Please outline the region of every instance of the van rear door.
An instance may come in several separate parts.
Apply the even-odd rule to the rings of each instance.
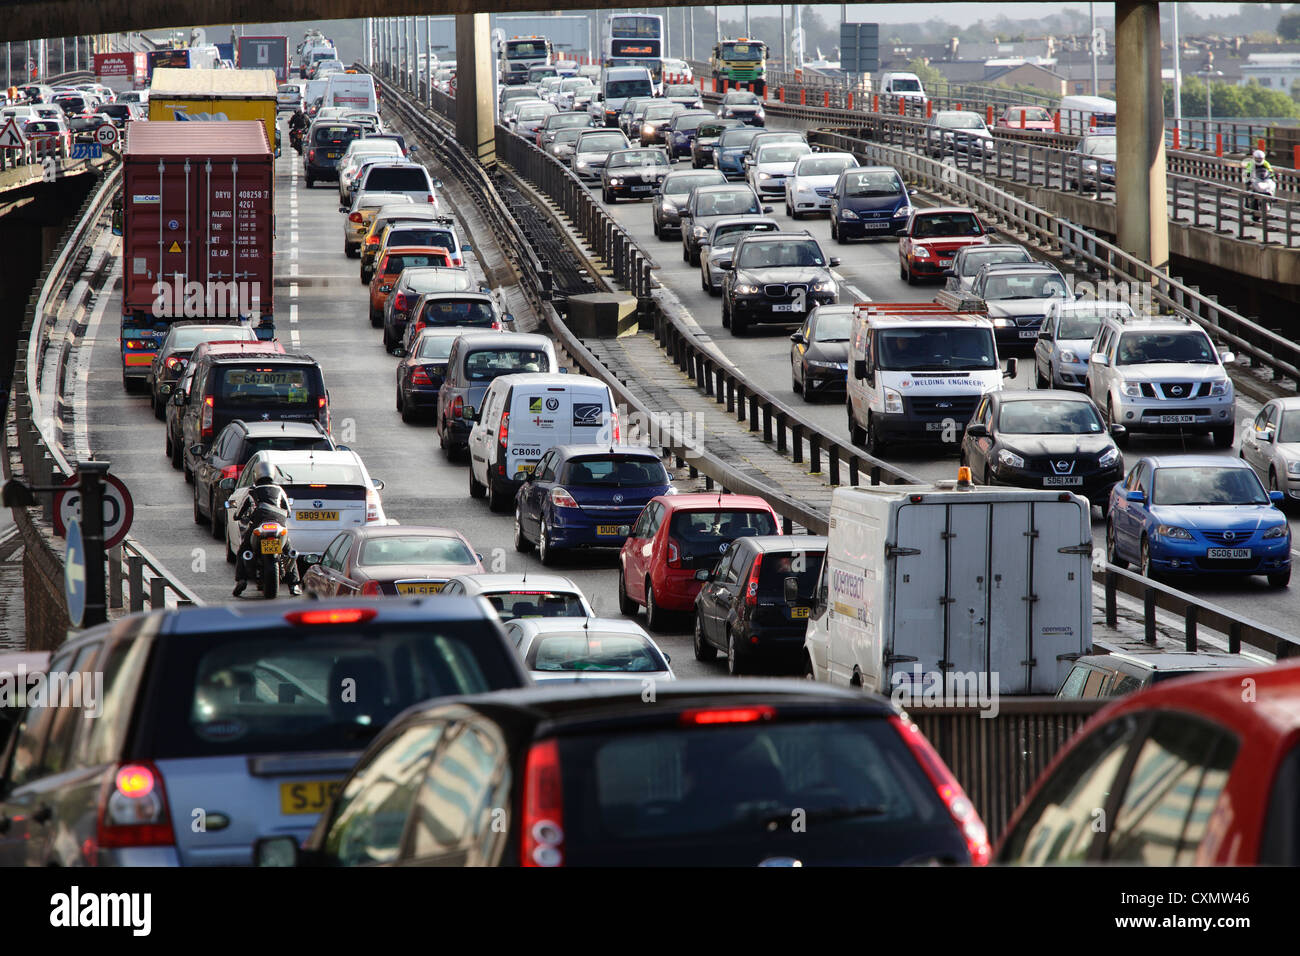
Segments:
[[[594,382],[578,384],[572,388],[572,415],[568,418],[569,428],[568,442],[578,444],[606,443],[613,442],[611,396],[607,386]]]
[[[506,474],[521,480],[524,474],[530,473],[543,454],[553,446],[570,443],[572,433],[573,397],[570,387],[563,385],[516,385],[512,391],[506,460]]]

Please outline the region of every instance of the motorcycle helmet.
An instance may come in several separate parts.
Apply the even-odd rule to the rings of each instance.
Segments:
[[[276,484],[275,469],[268,462],[259,462],[254,469],[254,485],[257,486]]]
[[[1254,161],[1258,163],[1265,161],[1265,155],[1264,151],[1260,149],[1256,149],[1252,155]]]

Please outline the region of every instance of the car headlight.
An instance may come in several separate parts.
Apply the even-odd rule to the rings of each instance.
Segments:
[[[1300,460],[1295,460],[1293,461],[1288,461],[1287,466],[1287,475],[1295,477],[1300,477]]]
[[[609,180],[610,185],[617,186],[622,184],[622,179],[618,177],[611,177]]]
[[[702,238],[706,237],[708,233],[708,229],[703,226],[694,226],[692,230],[693,235],[698,238]]]
[[[655,129],[654,125],[646,122],[643,126],[643,133],[652,133]]]
[[[840,363],[814,360],[809,360],[808,365],[816,368],[833,370],[840,368]]]
[[[1229,382],[1225,379],[1212,381],[1210,396],[1222,396],[1228,394]]]
[[[580,160],[576,160],[575,164],[577,168],[585,168],[589,165],[587,161],[579,159]]]
[[[1100,456],[1098,464],[1102,468],[1107,468],[1114,464],[1120,457],[1120,453],[1117,447],[1112,447]]]
[[[760,180],[769,180],[773,178],[771,174],[767,173],[760,172],[757,177]]]
[[[999,450],[998,459],[999,463],[1008,467],[1020,469],[1024,467],[1025,463],[1022,457],[1006,449]]]
[[[901,414],[903,411],[903,403],[901,395],[898,391],[888,388],[884,388],[884,409],[885,413],[894,414]]]
[[[1266,540],[1277,539],[1286,537],[1289,533],[1289,527],[1286,525],[1278,525],[1269,529],[1263,533],[1262,538]]]
[[[724,118],[730,118],[736,115],[734,110],[729,109],[725,110],[723,114]]]
[[[1011,327],[1013,324],[1011,320],[1007,318],[995,318],[992,320],[995,327],[1002,328]]]
[[[908,216],[912,208],[908,205],[903,205],[896,209],[893,214],[893,218],[902,218]]]
[[[819,293],[835,293],[837,288],[835,282],[831,279],[826,278],[815,281],[811,287],[811,291]]]
[[[1121,384],[1121,390],[1123,395],[1129,397],[1141,397],[1141,387],[1140,383],[1134,382],[1125,382]]]
[[[1190,531],[1182,527],[1161,524],[1156,527],[1156,532],[1159,536],[1182,540],[1194,540]]]
[[[759,293],[759,286],[748,283],[738,283],[734,288],[734,292],[739,295],[754,295]]]
[[[673,213],[677,211],[675,203],[665,197],[662,201],[662,211],[666,213]]]
[[[840,208],[840,218],[848,220],[856,220],[860,217],[852,210]]]
[[[913,247],[913,256],[916,258],[929,258],[931,255],[926,247],[918,246]]]
[[[1062,362],[1070,364],[1077,364],[1081,361],[1073,350],[1062,350],[1061,357]]]

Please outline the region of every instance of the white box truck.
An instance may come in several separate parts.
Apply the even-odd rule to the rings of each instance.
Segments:
[[[353,74],[336,72],[328,75],[323,96],[323,107],[341,107],[360,112],[378,112],[378,101],[373,77],[368,74]]]
[[[1054,694],[1078,656],[1091,652],[1092,592],[1090,507],[1088,501],[1069,492],[984,487],[953,479],[932,485],[840,487],[833,491],[828,533],[828,547],[805,639],[806,665],[814,679],[863,688],[906,699],[941,688],[945,700],[975,687],[1007,695]]]

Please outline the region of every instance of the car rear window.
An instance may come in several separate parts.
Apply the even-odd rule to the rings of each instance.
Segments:
[[[404,253],[400,254],[390,255],[385,258],[383,267],[380,271],[384,275],[397,275],[407,268],[434,266],[447,266],[451,264],[448,255],[433,253]]]
[[[455,694],[477,693],[519,685],[502,641],[484,640],[482,622],[421,622],[415,625],[366,625],[319,629],[279,629],[190,635],[165,641],[155,676],[158,699],[151,719],[145,721],[153,737],[150,755],[158,759],[243,754],[360,750],[390,719],[410,705],[423,700]],[[346,685],[353,693],[340,693]]]
[[[887,862],[894,847],[909,859],[918,849],[917,830],[953,828],[936,793],[892,726],[882,719],[776,721],[659,729],[650,732],[589,734],[559,737],[565,817],[565,859],[575,865],[606,860],[639,844],[651,848],[659,841],[681,838],[690,858],[711,848],[699,842],[715,836],[723,847],[757,855],[753,863],[785,844],[796,859],[818,851],[860,862],[878,857]],[[805,829],[789,825],[801,816],[809,824]],[[907,832],[908,838],[894,845],[891,835]]]
[[[322,126],[317,128],[313,139],[315,146],[338,145],[345,145],[360,136],[361,130],[356,126],[340,125],[336,126]]]
[[[503,375],[531,372],[551,372],[548,354],[539,349],[493,348],[479,350],[469,353],[465,358],[464,367],[467,378],[472,382],[489,381]]]
[[[367,539],[363,544],[359,563],[366,566],[426,564],[447,565],[476,565],[476,558],[461,539],[447,536],[415,535],[402,535]]]
[[[543,591],[519,590],[485,594],[484,596],[497,611],[502,620],[542,617],[586,617],[586,612],[578,595],[572,593]]]
[[[670,536],[677,542],[683,567],[711,567],[727,549],[719,547],[740,537],[778,534],[776,524],[769,512],[754,510],[719,510],[715,511],[680,511],[673,514],[669,530]]]
[[[256,453],[263,451],[332,450],[332,445],[329,439],[324,437],[314,438],[307,436],[290,437],[246,438],[244,461]]]
[[[464,301],[432,300],[426,302],[421,311],[419,321],[428,326],[461,326],[490,328],[496,320],[495,312],[490,303],[477,300]]]
[[[432,187],[424,167],[413,166],[397,168],[371,168],[365,182],[365,188],[373,190],[416,191],[423,190],[432,193]]]
[[[758,595],[764,598],[782,600],[784,593],[784,581],[793,576],[798,582],[798,592],[801,598],[811,598],[825,557],[825,552],[821,550],[800,550],[796,548],[786,552],[767,552],[763,554],[758,581]]]
[[[366,484],[362,470],[355,464],[319,462],[309,462],[305,461],[299,462],[276,464],[277,483],[285,487],[288,497],[294,497],[294,493],[286,490],[291,486],[299,490],[300,494],[322,495],[322,491],[308,492],[303,490],[308,488],[323,489],[333,486],[354,486],[363,488]]]
[[[635,635],[590,633],[579,630],[569,634],[549,634],[536,638],[529,647],[525,662],[527,669],[544,672],[649,672],[667,670],[667,664],[653,646],[643,638]]]
[[[603,487],[651,487],[669,485],[669,479],[663,464],[659,460],[640,456],[618,455],[604,455],[570,459],[566,464],[561,475],[561,483],[568,485]]]
[[[457,337],[452,335],[427,335],[419,338],[415,357],[423,359],[436,360],[445,360],[449,357],[450,351]]]
[[[260,367],[232,367],[222,369],[219,396],[223,405],[310,404],[314,394],[318,392],[311,368],[306,366],[264,366]]]
[[[392,246],[407,245],[443,247],[450,250],[455,248],[455,236],[452,231],[444,228],[404,227],[400,229],[395,228],[389,233],[387,244]]]
[[[475,288],[468,270],[461,268],[441,268],[417,272],[407,275],[403,280],[403,287],[420,294],[438,292],[452,292],[467,291]]]

